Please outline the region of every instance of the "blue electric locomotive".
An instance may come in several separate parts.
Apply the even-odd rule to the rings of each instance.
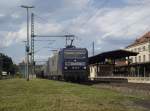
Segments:
[[[48,69],[46,73],[47,77],[51,79],[63,79],[67,81],[83,81],[87,79],[88,77],[88,52],[86,48],[77,48],[73,46],[69,46],[67,47],[62,49],[58,52],[54,54],[50,59],[49,57],[48,64]]]

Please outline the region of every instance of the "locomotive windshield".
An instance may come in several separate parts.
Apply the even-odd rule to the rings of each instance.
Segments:
[[[77,58],[82,59],[86,58],[86,51],[84,50],[65,50],[64,53],[64,58],[68,58],[67,59],[72,58],[76,58],[79,59]]]

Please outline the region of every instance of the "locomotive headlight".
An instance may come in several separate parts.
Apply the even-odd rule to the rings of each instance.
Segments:
[[[64,69],[69,69],[66,67],[64,67]]]
[[[86,66],[84,66],[83,69],[86,69]]]

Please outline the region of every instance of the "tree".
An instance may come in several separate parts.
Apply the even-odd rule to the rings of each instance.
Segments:
[[[5,71],[8,73],[12,74],[12,75],[16,73],[16,68],[17,70],[16,65],[14,65],[12,59],[6,55],[1,53],[0,54],[0,72]]]

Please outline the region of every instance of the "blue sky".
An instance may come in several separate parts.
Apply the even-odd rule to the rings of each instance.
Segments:
[[[24,48],[24,44],[22,41],[26,40],[26,11],[19,6],[23,4],[26,5],[34,5],[36,8],[31,11],[35,13],[35,33],[45,35],[55,35],[74,34],[79,38],[75,40],[74,44],[80,47],[86,47],[89,51],[90,56],[92,48],[92,41],[96,42],[95,43],[96,53],[111,50],[123,48],[133,42],[134,40],[150,30],[150,0],[0,0],[0,25],[1,23],[0,32],[0,51],[6,54],[12,58],[16,64],[24,60],[25,55]],[[53,43],[47,42],[42,43],[36,42],[35,50],[42,49],[36,53],[36,59],[46,59],[52,54],[51,49],[58,49],[64,47],[65,43],[65,39],[59,38]],[[47,40],[51,38],[43,38]],[[48,48],[44,48],[42,47],[50,47]]]

